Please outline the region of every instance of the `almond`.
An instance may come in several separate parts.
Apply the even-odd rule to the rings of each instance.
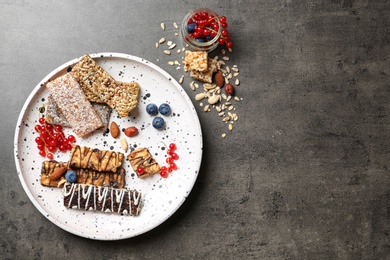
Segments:
[[[117,138],[119,135],[120,131],[118,125],[117,126],[116,122],[112,121],[110,125],[110,131],[111,135],[113,138]]]
[[[223,87],[225,80],[223,74],[219,71],[215,73],[214,76],[213,82],[218,86],[221,88]]]
[[[54,172],[50,174],[49,179],[53,181],[57,180],[66,173],[67,169],[64,165],[63,167],[58,168],[53,171]]]

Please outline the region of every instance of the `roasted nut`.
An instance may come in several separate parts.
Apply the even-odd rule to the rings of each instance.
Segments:
[[[54,172],[50,174],[49,179],[53,181],[57,180],[58,179],[66,173],[67,169],[64,165],[63,167],[58,168],[54,170]]]
[[[234,95],[235,91],[233,85],[229,83],[230,84],[226,84],[224,88],[224,90],[227,94],[232,95]]]
[[[219,71],[217,72],[213,75],[213,82],[218,86],[222,88],[225,82],[223,74]]]
[[[138,134],[138,129],[136,127],[132,126],[127,128],[124,130],[125,135],[129,137],[132,137]]]
[[[118,124],[117,126],[116,122],[112,121],[110,125],[110,131],[111,135],[113,138],[117,138],[118,137],[120,132],[119,129]]]

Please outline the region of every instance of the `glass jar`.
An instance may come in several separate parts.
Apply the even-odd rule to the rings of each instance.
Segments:
[[[209,52],[215,49],[219,44],[218,40],[221,34],[221,26],[218,15],[213,11],[209,9],[205,8],[200,8],[192,11],[187,14],[184,18],[182,22],[181,29],[181,33],[184,44],[192,51],[207,51]]]

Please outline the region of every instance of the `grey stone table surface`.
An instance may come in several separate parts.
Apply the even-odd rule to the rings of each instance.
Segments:
[[[390,145],[390,104],[390,2],[384,1],[351,0],[311,1],[280,0],[240,1],[41,1],[1,0],[0,5],[0,75],[2,119],[0,169],[0,259],[386,259],[390,254],[390,182],[389,167]],[[115,241],[91,240],[74,235],[54,225],[34,207],[22,187],[15,166],[13,141],[18,117],[25,101],[36,85],[55,68],[86,53],[109,52],[127,53],[153,62],[177,79],[185,72],[167,64],[169,58],[154,43],[164,36],[180,44],[172,23],[180,23],[185,13],[197,7],[208,7],[228,18],[230,36],[234,44],[233,52],[228,54],[230,64],[239,66],[241,84],[235,88],[242,101],[235,106],[239,117],[231,133],[215,112],[205,113],[195,98],[187,73],[183,86],[197,110],[203,133],[203,160],[195,186],[185,202],[172,217],[151,231],[133,238]],[[160,27],[161,21],[168,26],[164,32]],[[213,55],[223,56],[218,49]],[[227,131],[226,139],[220,136]]]

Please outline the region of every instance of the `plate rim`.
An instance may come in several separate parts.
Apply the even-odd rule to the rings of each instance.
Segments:
[[[169,219],[182,206],[193,189],[198,178],[203,157],[203,135],[199,118],[193,103],[187,93],[174,77],[160,67],[146,59],[129,54],[117,52],[98,52],[87,54],[92,58],[118,58],[125,59],[137,62],[149,67],[161,74],[171,82],[178,90],[190,107],[195,120],[196,129],[199,136],[197,141],[200,148],[198,152],[199,156],[199,161],[197,167],[197,172],[196,177],[192,178],[192,182],[189,185],[188,194],[181,199],[173,210],[163,218],[160,219],[156,224],[127,236],[123,236],[112,238],[101,236],[88,236],[84,233],[76,230],[56,221],[48,213],[38,202],[29,189],[25,180],[21,169],[18,146],[19,144],[20,129],[28,107],[33,99],[42,88],[52,77],[80,60],[82,56],[70,60],[57,67],[44,77],[32,90],[25,101],[20,111],[16,125],[14,137],[14,147],[13,151],[17,174],[24,191],[34,206],[45,218],[58,227],[72,234],[89,239],[111,241],[127,239],[141,235],[150,231],[156,228]]]

